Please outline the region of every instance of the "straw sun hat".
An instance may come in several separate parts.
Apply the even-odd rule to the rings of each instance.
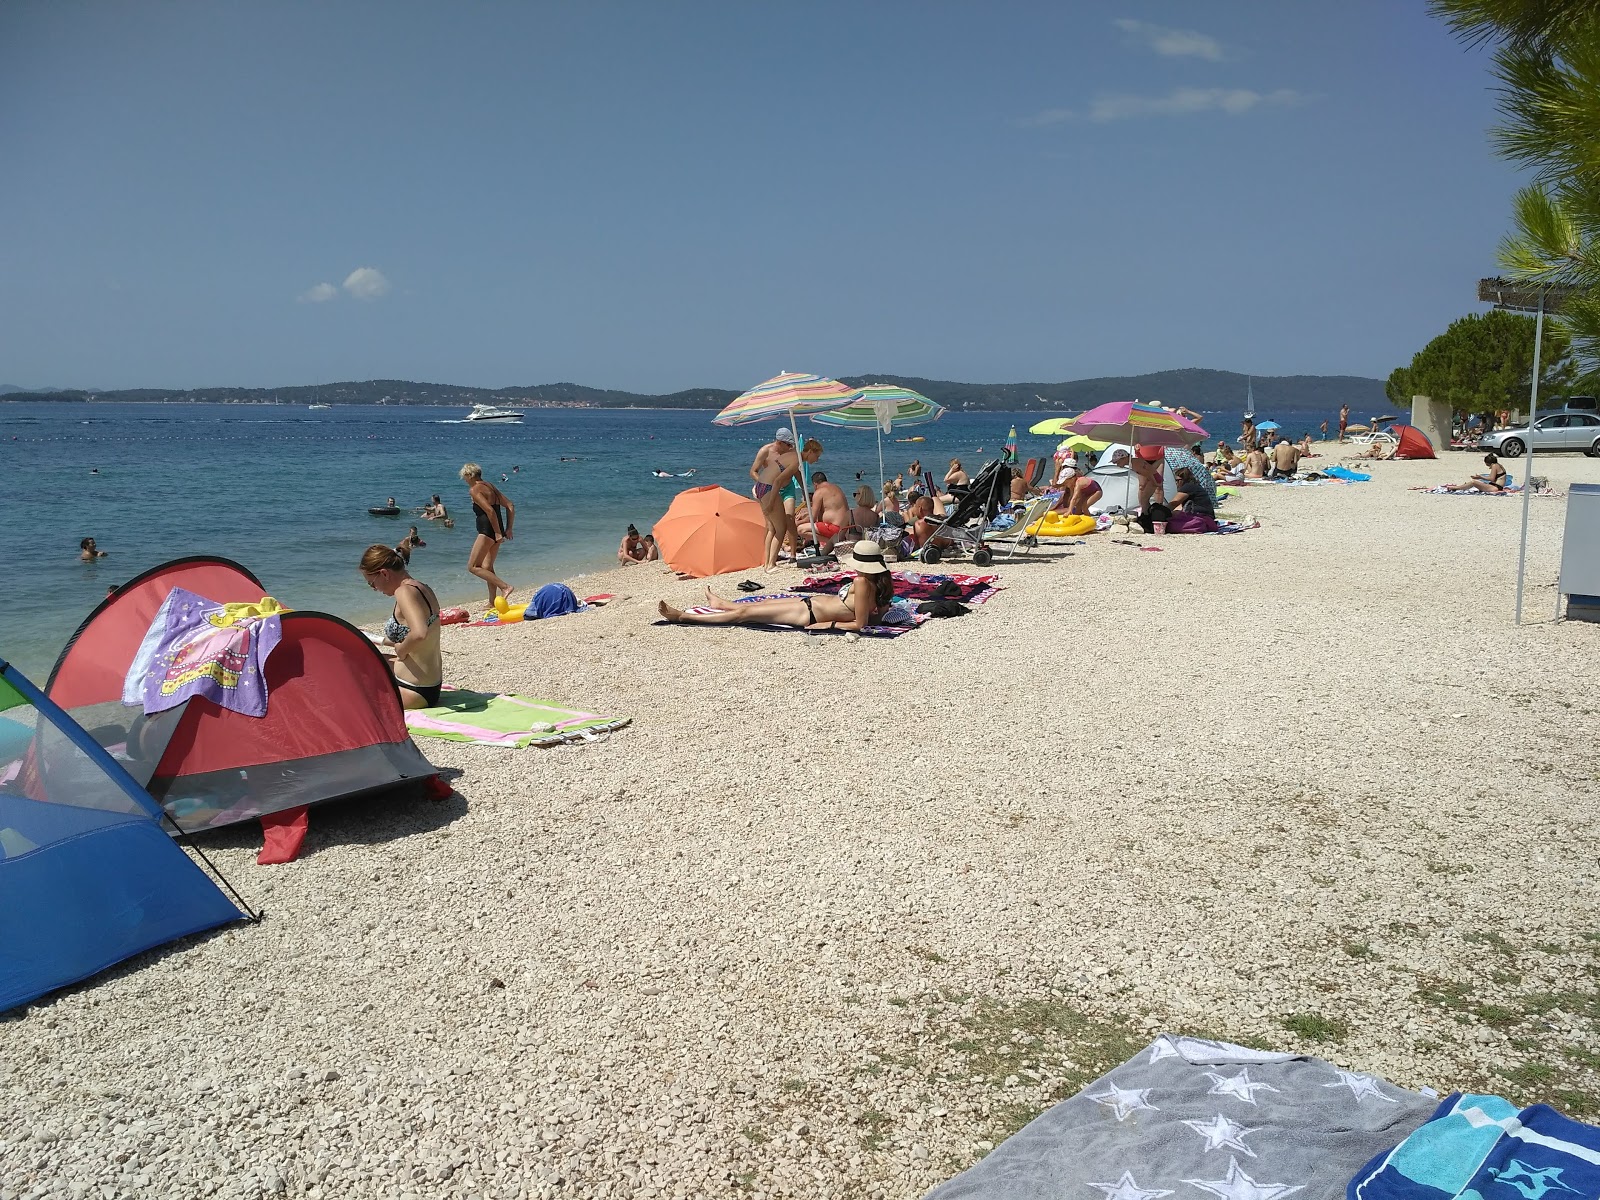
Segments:
[[[885,560],[883,547],[878,543],[867,539],[855,543],[850,554],[841,559],[841,564],[865,573],[887,573],[890,569]]]

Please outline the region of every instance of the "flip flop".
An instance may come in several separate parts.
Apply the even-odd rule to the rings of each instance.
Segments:
[[[765,585],[756,581],[747,579],[737,584],[737,590],[748,593],[762,591]]]

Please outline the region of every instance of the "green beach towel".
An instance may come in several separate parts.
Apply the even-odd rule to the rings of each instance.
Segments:
[[[481,745],[516,748],[598,740],[600,736],[629,724],[632,718],[616,718],[571,709],[519,695],[483,693],[454,689],[443,692],[439,706],[405,712],[406,722],[413,735]]]

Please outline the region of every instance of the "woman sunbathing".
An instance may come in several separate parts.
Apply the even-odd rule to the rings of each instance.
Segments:
[[[1489,469],[1484,473],[1475,474],[1463,483],[1445,485],[1446,490],[1453,492],[1461,492],[1475,490],[1487,494],[1495,494],[1504,491],[1508,473],[1494,453],[1485,454],[1483,461]]]
[[[685,612],[660,600],[657,611],[670,622],[712,625],[739,624],[776,624],[805,629],[857,631],[878,621],[893,601],[894,582],[880,545],[871,541],[857,541],[851,554],[840,560],[841,565],[856,570],[856,578],[847,583],[837,596],[821,594],[781,598],[738,604],[724,600],[707,588],[706,604],[717,611],[706,613]]]

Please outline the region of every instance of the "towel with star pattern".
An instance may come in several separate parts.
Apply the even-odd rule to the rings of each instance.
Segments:
[[[1226,1043],[1166,1035],[1074,1096],[1052,1107],[968,1170],[934,1189],[926,1200],[1285,1200],[1344,1200],[1347,1183],[1362,1165],[1398,1144],[1426,1121],[1438,1101],[1371,1076],[1339,1069],[1320,1059],[1250,1049]]]
[[[1571,1120],[1544,1104],[1522,1109],[1497,1096],[1459,1094],[1448,1097],[1430,1120],[1391,1151],[1374,1159],[1349,1183],[1348,1200],[1556,1200],[1581,1200],[1600,1196],[1600,1129]]]

